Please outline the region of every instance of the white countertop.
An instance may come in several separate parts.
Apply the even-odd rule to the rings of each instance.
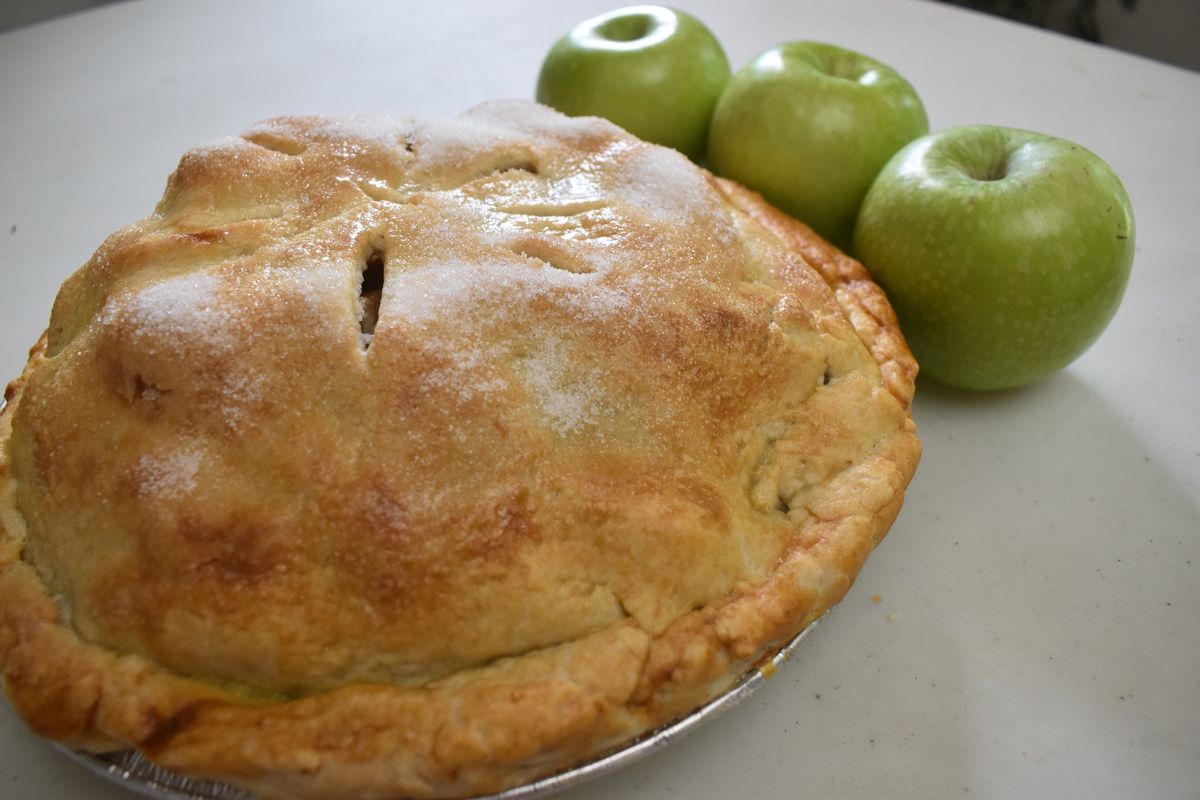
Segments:
[[[1195,798],[1200,796],[1200,256],[1200,75],[935,4],[885,0],[827,0],[823,2],[680,0],[719,35],[735,67],[779,40],[826,40],[871,54],[903,72],[923,95],[934,129],[979,121],[1034,129],[1076,140],[1104,157],[1121,174],[1135,205],[1138,245],[1132,280],[1119,314],[1097,344],[1066,371],[1026,390],[974,397],[920,384],[915,412],[926,451],[899,520],[844,602],[763,689],[746,703],[656,756],[564,794],[563,799],[604,798]],[[539,63],[550,43],[575,22],[621,3],[586,0],[433,3],[185,2],[129,2],[0,36],[0,376],[15,377],[45,324],[56,288],[115,228],[148,214],[185,149],[276,114],[365,111],[453,115],[489,97],[531,97]],[[0,796],[17,800],[127,800],[135,796],[91,776],[40,741],[0,701]]]

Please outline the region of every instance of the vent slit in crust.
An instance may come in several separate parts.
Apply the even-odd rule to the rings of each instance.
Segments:
[[[153,406],[157,405],[163,396],[170,392],[146,381],[140,373],[133,376],[132,401],[141,401]]]
[[[378,320],[385,282],[385,249],[383,245],[372,246],[364,258],[358,297],[358,301],[361,314],[360,321],[360,331],[363,350],[368,349],[373,339]]]
[[[521,160],[499,167],[495,170],[497,173],[514,172],[522,172],[534,175],[540,174],[538,167],[532,160]]]
[[[265,131],[257,131],[243,137],[248,141],[265,149],[289,156],[297,156],[303,154],[307,148],[307,143],[273,132]]]
[[[595,271],[594,267],[582,259],[564,250],[543,239],[531,237],[519,243],[514,249],[517,254],[541,263],[558,270],[575,274],[589,274]]]

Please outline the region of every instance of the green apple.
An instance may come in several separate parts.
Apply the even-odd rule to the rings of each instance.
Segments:
[[[542,64],[536,91],[537,100],[572,116],[601,115],[642,139],[675,148],[697,162],[703,157],[712,111],[730,74],[730,66],[720,43],[702,22],[684,12],[652,4],[619,9],[584,21],[555,43]]]
[[[959,388],[982,390],[1009,388],[1031,383],[1069,364],[1099,336],[1118,308],[1130,273],[1134,252],[1134,219],[1129,197],[1114,171],[1095,154],[1072,142],[1032,132],[992,126],[967,126],[930,134],[903,148],[883,169],[864,200],[854,237],[854,250],[887,293],[924,375]]]
[[[901,146],[929,131],[926,111],[914,88],[892,68],[864,55],[833,45],[814,42],[788,42],[763,52],[732,76],[718,102],[711,125],[707,164],[713,171],[762,193],[768,201],[804,222],[830,241],[847,248],[861,201],[880,169]]]

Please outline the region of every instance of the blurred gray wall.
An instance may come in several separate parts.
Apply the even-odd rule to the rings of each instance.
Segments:
[[[1063,29],[1052,22],[1056,13],[1061,17],[1069,12],[1070,7],[1087,7],[1100,41],[1109,46],[1194,70],[1200,70],[1200,0],[998,0],[975,2],[971,0],[942,0],[955,4],[989,11],[1031,23]],[[121,0],[0,0],[0,32],[114,2]],[[613,8],[643,0],[612,0]],[[670,4],[671,0],[644,0]]]
[[[939,0],[945,3],[1048,29],[1200,72],[1200,3],[1196,0]]]
[[[1200,72],[1200,3],[1195,0],[1137,0],[1135,8],[1127,11],[1118,3],[1102,3],[1096,8],[1102,43],[1110,46]]]
[[[115,2],[117,0],[0,0],[0,32],[32,24],[56,17]]]

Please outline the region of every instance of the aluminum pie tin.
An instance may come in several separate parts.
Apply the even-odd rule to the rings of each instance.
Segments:
[[[818,624],[818,618],[773,654],[762,659],[727,690],[701,707],[659,728],[635,738],[590,760],[560,772],[496,794],[478,796],[473,800],[528,800],[545,797],[630,764],[658,751],[739,703],[758,689],[793,656],[799,645]],[[93,773],[147,797],[163,800],[257,800],[255,795],[225,783],[188,777],[156,766],[137,751],[129,750],[100,754],[78,751],[59,745],[54,746]]]

